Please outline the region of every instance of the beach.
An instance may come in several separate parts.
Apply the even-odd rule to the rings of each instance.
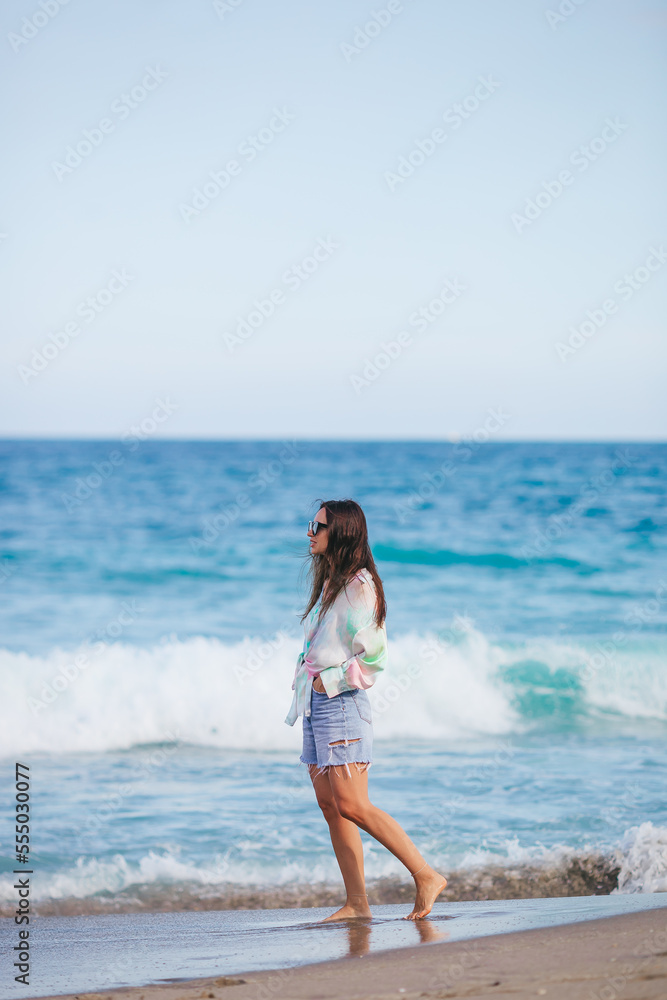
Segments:
[[[484,942],[506,941],[543,931],[536,949],[542,948],[552,932],[591,937],[588,929],[595,925],[614,926],[614,921],[637,920],[652,936],[667,927],[667,894],[628,894],[615,893],[607,896],[436,902],[427,920],[412,921],[404,919],[410,908],[402,904],[372,905],[372,920],[324,921],[333,911],[330,907],[116,914],[34,918],[31,924],[29,983],[14,986],[10,994],[19,997],[122,995],[138,999],[145,988],[180,987],[185,983],[213,983],[241,978],[256,985],[257,1000],[267,1000],[269,995],[259,988],[268,983],[268,991],[299,981],[307,985],[325,978],[329,969],[349,968],[350,960],[362,959],[378,969],[390,956],[405,956],[405,987],[411,982],[411,969],[426,965],[437,970],[445,963],[469,962],[460,955],[495,954],[497,947]],[[0,950],[9,953],[17,933],[12,921],[0,920]],[[599,955],[589,950],[580,952],[582,964]],[[433,967],[433,947],[441,957]],[[661,950],[667,952],[663,934]]]
[[[569,1000],[667,1000],[667,442],[664,399],[667,341],[662,335],[667,253],[657,226],[664,195],[661,34],[667,27],[666,3],[492,3],[218,0],[198,4],[5,0],[3,9],[12,100],[5,104],[4,264],[7,359],[0,378],[0,832],[0,1000],[300,1000],[533,996]]]
[[[667,980],[667,906],[656,909],[571,924],[391,950],[364,955],[364,939],[369,927],[347,925],[349,940],[357,945],[349,957],[292,968],[232,974],[104,992],[68,994],[77,1000],[92,1000],[101,995],[121,1000],[199,1000],[203,998],[234,1000],[263,1000],[285,998],[292,1000],[326,1000],[340,997],[363,1000],[494,996],[510,1000],[524,996],[544,996],[554,1000],[646,1000],[664,997]]]

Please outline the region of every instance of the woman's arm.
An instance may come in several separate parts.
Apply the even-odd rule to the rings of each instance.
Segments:
[[[387,659],[386,631],[371,622],[356,631],[352,644],[354,655],[341,664],[321,669],[318,674],[329,698],[348,690],[356,688],[366,689],[373,685],[379,673],[384,669]]]
[[[331,697],[347,690],[372,687],[377,675],[384,668],[387,658],[387,644],[384,626],[378,627],[375,621],[376,593],[372,581],[366,575],[358,574],[337,598],[326,619],[311,646],[306,651],[305,666],[313,680],[314,689]],[[327,644],[350,654],[346,660],[336,663],[327,658]],[[320,683],[315,683],[318,677],[322,677]]]

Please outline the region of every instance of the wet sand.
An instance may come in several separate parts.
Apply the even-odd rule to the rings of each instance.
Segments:
[[[429,944],[364,954],[364,940],[371,930],[369,924],[349,922],[347,928],[350,945],[350,957],[290,968],[242,973],[118,990],[71,994],[79,1000],[91,1000],[102,997],[117,1000],[300,1000],[374,1000],[492,996],[504,1000],[540,996],[558,1000],[660,1000],[667,996],[667,906],[648,910],[557,926],[447,942],[441,938]],[[429,920],[422,921],[426,941],[434,926]]]

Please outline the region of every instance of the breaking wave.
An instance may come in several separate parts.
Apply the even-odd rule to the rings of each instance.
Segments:
[[[36,752],[58,753],[126,749],[135,745],[175,741],[225,748],[293,750],[295,732],[283,723],[291,702],[291,682],[301,639],[279,632],[268,638],[249,638],[231,645],[212,638],[168,639],[148,648],[120,643],[87,645],[74,650],[57,649],[45,656],[0,650],[0,696],[12,709],[0,734],[0,755],[9,757]],[[444,739],[529,731],[537,726],[566,726],[610,720],[667,720],[667,681],[664,640],[626,641],[622,648],[606,644],[537,639],[514,645],[492,642],[467,619],[456,619],[445,632],[391,638],[391,664],[370,691],[376,739]]]
[[[340,878],[336,876],[334,859],[314,867],[296,861],[273,871],[273,877],[249,863],[234,864],[235,882],[229,880],[230,869],[223,856],[211,860],[207,868],[182,859],[176,853],[151,851],[133,863],[120,854],[105,861],[81,858],[68,870],[42,877],[35,898],[35,912],[44,915],[68,915],[89,913],[330,906],[340,903]],[[606,852],[565,847],[522,849],[515,840],[508,841],[504,850],[471,852],[452,871],[444,858],[438,860],[450,881],[441,901],[555,897],[667,891],[667,829],[648,822],[627,831],[617,849]],[[366,872],[370,903],[374,904],[410,902],[415,885],[391,873],[382,873],[385,862],[379,859]],[[10,916],[15,906],[12,875],[0,878],[0,916]]]

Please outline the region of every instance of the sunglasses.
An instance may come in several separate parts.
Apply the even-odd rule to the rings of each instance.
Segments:
[[[316,520],[311,520],[308,524],[308,532],[314,535],[317,535],[318,531],[328,527],[328,525]]]

